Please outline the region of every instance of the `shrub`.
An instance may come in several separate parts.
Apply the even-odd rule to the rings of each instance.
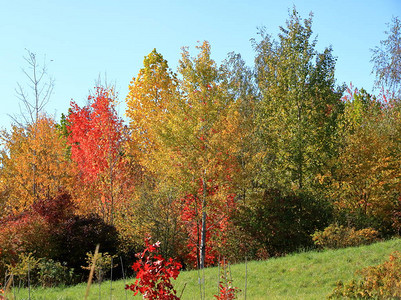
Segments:
[[[149,243],[150,238],[145,239],[146,249],[141,253],[137,253],[136,256],[138,259],[132,266],[133,270],[137,272],[136,276],[136,280],[134,284],[128,285],[125,288],[133,291],[135,296],[139,292],[142,294],[144,299],[155,299],[176,300],[181,299],[176,295],[176,291],[171,282],[171,278],[176,279],[180,273],[181,265],[180,263],[176,262],[171,258],[169,260],[165,260],[162,256],[157,253],[160,247],[160,241],[152,245]]]
[[[22,282],[28,283],[28,280],[34,280],[35,276],[34,275],[35,273],[39,263],[39,259],[35,258],[32,253],[22,253],[18,256],[18,260],[16,263],[10,264],[7,265],[8,271],[9,274],[13,274],[14,276],[19,278]]]
[[[71,196],[66,192],[60,190],[55,197],[50,197],[42,199],[38,199],[32,206],[32,211],[38,214],[44,218],[46,222],[52,225],[53,227],[74,216],[75,206]]]
[[[73,202],[70,195],[60,190],[56,197],[50,197],[42,199],[37,199],[35,203],[28,209],[16,215],[11,215],[4,217],[0,220],[0,249],[2,249],[0,256],[0,275],[4,273],[6,264],[12,264],[18,262],[18,256],[22,253],[34,252],[36,257],[54,257],[57,246],[53,238],[60,231],[58,225],[73,215]]]
[[[73,280],[73,269],[70,269],[60,263],[48,258],[37,258],[31,253],[21,253],[18,257],[18,261],[15,263],[7,265],[9,274],[13,274],[15,278],[19,278],[24,283],[28,283],[28,274],[29,276],[29,284],[33,285],[38,284],[48,287],[64,284],[70,284]]]
[[[292,193],[284,196],[279,190],[266,190],[263,196],[251,201],[245,206],[240,207],[237,213],[233,216],[234,224],[239,227],[243,233],[249,236],[249,239],[257,241],[254,251],[261,248],[264,256],[274,256],[313,246],[311,234],[317,230],[323,228],[328,225],[328,221],[331,217],[331,208],[322,201],[315,199],[308,195],[304,194],[297,195]],[[250,255],[255,258],[257,257],[255,252]]]
[[[59,231],[55,233],[54,238],[58,246],[57,253],[55,259],[59,261],[66,262],[67,266],[74,269],[77,273],[85,274],[81,267],[85,263],[86,257],[88,252],[93,251],[96,245],[99,244],[103,252],[116,253],[118,248],[118,234],[115,227],[104,222],[103,219],[95,215],[90,215],[85,217],[81,216],[75,216],[67,220],[59,226]]]
[[[106,252],[104,253],[98,253],[98,255],[96,261],[94,273],[95,277],[98,282],[102,282],[104,275],[108,273],[107,272],[111,270],[111,266],[112,267],[114,268],[118,266],[118,264],[112,264],[112,260],[118,257],[116,256],[118,255],[111,255]],[[87,266],[82,266],[82,269],[87,270],[91,270],[94,255],[92,252],[88,252],[86,260]]]
[[[51,287],[63,284],[66,285],[70,284],[74,282],[74,269],[70,269],[65,265],[51,259],[43,258],[39,260],[38,266],[37,276],[38,274],[38,282],[44,287]]]
[[[325,249],[335,249],[370,244],[374,242],[379,240],[379,233],[375,229],[369,228],[358,230],[350,227],[346,227],[342,225],[331,224],[326,228],[322,231],[316,231],[312,236],[314,243],[318,246]]]
[[[215,298],[219,300],[232,300],[237,299],[237,295],[241,290],[237,287],[233,286],[231,276],[231,272],[227,270],[227,265],[224,259],[223,262],[221,266],[222,270],[221,279],[219,283],[219,291],[217,295],[214,295]]]
[[[94,250],[96,244],[101,244],[102,250],[115,253],[118,246],[118,234],[114,226],[106,224],[100,217],[93,215],[85,217],[75,215],[73,201],[68,193],[61,191],[55,197],[39,199],[27,210],[17,215],[10,215],[0,220],[0,277],[3,277],[8,265],[15,265],[20,260],[19,255],[32,252],[36,258],[43,258],[52,259],[46,264],[42,264],[42,274],[46,279],[43,284],[50,285],[67,282],[71,279],[69,274],[72,268],[75,272],[83,274],[81,267],[85,263],[86,253]],[[52,277],[54,273],[65,276],[61,281]]]
[[[390,255],[389,260],[380,265],[368,267],[358,272],[363,276],[363,279],[358,281],[354,280],[344,285],[341,281],[337,283],[337,286],[334,290],[328,297],[330,299],[340,298],[375,299],[401,299],[401,255],[398,251]]]
[[[25,213],[20,215],[9,217],[0,221],[0,276],[3,277],[8,265],[18,263],[20,253],[24,253],[35,252],[36,257],[49,255],[49,249],[53,248],[49,245],[50,237],[50,233],[47,224],[41,216]]]

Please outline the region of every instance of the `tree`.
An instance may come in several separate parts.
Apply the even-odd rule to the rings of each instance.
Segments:
[[[129,166],[124,158],[124,145],[126,136],[124,127],[122,121],[117,115],[115,108],[116,97],[112,89],[99,86],[95,88],[94,94],[88,97],[89,104],[82,108],[72,101],[70,113],[67,118],[67,128],[69,132],[68,138],[68,142],[71,147],[71,158],[77,165],[81,179],[88,190],[89,194],[94,193],[93,197],[97,200],[95,201],[84,201],[81,204],[83,208],[89,211],[91,207],[95,209],[95,212],[101,214],[106,222],[113,224],[116,200],[122,201],[123,189],[127,184],[127,180],[131,174],[125,168]]]
[[[10,132],[2,131],[0,135],[2,145],[2,149],[0,153],[0,178],[2,185],[2,194],[4,198],[6,211],[9,212],[18,212],[27,208],[35,202],[38,197],[50,197],[56,194],[60,188],[64,188],[68,190],[72,187],[74,181],[73,177],[74,173],[70,167],[70,163],[66,155],[66,140],[57,129],[54,120],[44,116],[40,116],[36,122],[22,127],[18,125],[13,125]]]
[[[256,130],[257,126],[256,119],[256,108],[260,100],[260,96],[258,90],[255,80],[255,72],[246,65],[240,54],[229,53],[227,58],[221,67],[221,71],[224,73],[223,80],[225,87],[230,95],[234,98],[238,112],[238,117],[239,147],[237,157],[240,163],[241,171],[241,176],[236,177],[239,181],[235,183],[237,198],[245,202],[254,195],[256,174],[260,173],[260,157],[259,152],[261,148],[261,141],[257,139]]]
[[[253,43],[257,53],[255,61],[256,65],[256,77],[262,98],[257,108],[257,125],[258,134],[263,146],[261,151],[263,156],[262,171],[258,180],[261,186],[285,190],[304,191],[313,190],[317,175],[323,172],[336,149],[332,142],[336,128],[337,118],[342,109],[341,97],[342,89],[335,86],[334,72],[336,59],[332,55],[332,48],[326,48],[321,54],[316,51],[316,39],[312,39],[312,15],[303,21],[294,8],[291,13],[285,27],[280,27],[280,33],[277,40],[273,40],[262,29],[261,33],[262,41]]]
[[[388,39],[380,41],[381,47],[377,46],[373,49],[371,49],[372,53],[372,57],[371,62],[375,63],[372,71],[376,76],[375,86],[380,88],[383,86],[387,87],[400,97],[401,97],[401,20],[397,17],[393,17],[391,25],[388,23],[389,31],[384,31]]]
[[[54,85],[54,80],[48,76],[46,63],[45,59],[42,65],[38,62],[35,54],[27,50],[28,55],[24,59],[28,65],[29,71],[22,69],[28,80],[28,85],[30,92],[26,91],[21,84],[18,83],[18,87],[16,90],[17,96],[20,102],[20,116],[12,116],[13,121],[21,128],[25,127],[32,131],[32,136],[36,139],[37,130],[36,125],[41,117],[44,115],[44,108],[49,101]],[[38,177],[37,170],[36,153],[34,151],[31,157],[31,164],[32,172],[29,172],[33,182],[32,189],[32,193],[37,197],[37,186],[36,182]]]
[[[43,112],[44,108],[49,101],[54,87],[54,81],[47,73],[47,67],[45,59],[42,65],[38,62],[36,54],[28,50],[26,50],[28,54],[24,59],[28,65],[28,67],[31,71],[22,70],[28,79],[28,86],[31,91],[32,95],[31,95],[24,89],[22,85],[18,83],[18,87],[16,90],[17,96],[21,103],[20,110],[21,116],[26,124],[35,124]],[[13,120],[20,125],[23,124],[19,122],[17,117],[13,117]]]
[[[159,137],[160,131],[171,113],[171,107],[174,103],[174,99],[178,96],[178,83],[175,75],[170,69],[166,60],[155,49],[144,58],[143,65],[136,78],[133,78],[129,86],[129,93],[126,98],[127,107],[126,114],[130,120],[130,137],[128,152],[131,160],[139,161],[142,169],[140,181],[136,190],[136,198],[130,209],[130,223],[132,227],[133,240],[140,244],[145,236],[149,235],[162,242],[160,251],[166,256],[176,256],[181,234],[178,231],[178,214],[174,203],[177,197],[177,190],[168,183],[163,172],[160,172],[160,162],[156,156],[156,152],[162,152],[166,157],[170,151],[161,143]]]
[[[399,153],[400,129],[398,124],[400,119],[399,108],[391,101],[387,101],[386,97],[381,99],[369,94],[364,89],[358,90],[351,87],[343,98],[345,105],[345,110],[341,120],[339,134],[342,140],[342,146],[338,158],[337,167],[326,179],[331,182],[331,197],[335,200],[334,204],[339,216],[344,215],[346,219],[341,221],[360,228],[372,226],[387,234],[392,221],[393,212],[397,206],[400,188],[400,164]]]
[[[170,111],[169,106],[172,102],[172,98],[177,95],[177,80],[175,76],[168,66],[167,62],[160,53],[154,49],[151,53],[144,58],[143,65],[139,72],[137,77],[133,78],[129,86],[129,93],[126,98],[127,108],[126,114],[130,119],[130,125],[132,141],[131,146],[132,154],[140,159],[142,165],[152,170],[152,166],[148,165],[150,161],[149,157],[153,150],[159,146],[157,138],[158,131],[167,117]]]
[[[163,202],[164,206],[158,208],[178,211],[183,227],[189,238],[188,244],[194,263],[202,268],[205,264],[206,252],[206,240],[212,241],[212,232],[217,234],[227,220],[228,212],[233,206],[233,192],[234,169],[237,164],[236,149],[239,136],[237,129],[239,114],[235,113],[236,107],[235,98],[228,93],[228,87],[223,75],[224,70],[219,70],[214,62],[210,58],[210,45],[206,42],[198,47],[200,54],[195,58],[191,58],[188,51],[184,48],[179,70],[183,80],[177,80],[175,75],[168,69],[167,62],[155,50],[145,57],[144,66],[140,71],[137,78],[132,81],[127,99],[127,114],[130,118],[135,152],[139,156],[144,169],[144,176],[148,189],[142,189],[141,201],[146,201],[148,207],[156,208]],[[164,237],[176,231],[176,222],[152,210],[152,215],[160,217],[172,224],[171,231],[165,228]],[[160,223],[160,219],[150,218],[151,214],[146,214],[145,220],[148,227],[158,232],[156,224]],[[148,183],[155,182],[154,186]]]
[[[154,155],[159,162],[160,169],[180,191],[182,196],[183,216],[193,244],[197,250],[197,265],[202,269],[205,265],[207,233],[213,228],[219,228],[227,218],[227,211],[233,208],[232,194],[234,193],[232,183],[239,172],[237,156],[240,134],[238,127],[239,116],[234,98],[230,96],[223,82],[224,73],[218,69],[215,63],[210,57],[210,44],[206,42],[197,47],[200,51],[196,57],[191,58],[187,49],[183,48],[182,57],[179,63],[179,72],[182,77],[179,83],[181,93],[174,100],[169,116],[160,132],[159,138],[167,152],[159,151]]]

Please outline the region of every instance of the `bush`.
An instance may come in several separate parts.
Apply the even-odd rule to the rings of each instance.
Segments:
[[[39,284],[45,287],[50,287],[62,284],[70,284],[73,280],[73,269],[70,269],[60,263],[50,259],[44,258],[38,259],[31,253],[21,253],[18,257],[18,261],[15,263],[7,265],[9,274],[11,274],[16,278],[20,279],[22,283],[28,284],[28,274],[29,276],[29,284],[34,285]]]
[[[20,253],[35,252],[36,257],[48,255],[51,248],[50,242],[50,233],[47,224],[41,216],[25,213],[15,217],[10,217],[1,221],[0,222],[0,276],[3,277],[7,268],[6,264],[14,264],[18,262]]]
[[[85,264],[86,253],[93,250],[100,243],[102,251],[107,251],[115,254],[118,247],[118,234],[114,226],[106,224],[100,217],[93,215],[85,217],[75,215],[73,201],[68,193],[60,191],[58,195],[51,198],[39,199],[27,210],[17,215],[6,217],[0,220],[0,277],[4,277],[8,265],[15,265],[21,260],[20,256],[32,252],[35,258],[45,258],[52,261],[42,265],[43,285],[50,285],[69,282],[71,269],[78,273],[84,274],[81,266]],[[65,276],[62,280],[57,280],[54,274]]]
[[[233,217],[235,225],[241,228],[241,232],[249,236],[249,239],[257,241],[253,250],[255,253],[250,253],[253,258],[256,258],[257,253],[255,251],[259,249],[260,253],[265,256],[273,256],[280,255],[298,250],[300,248],[305,248],[313,246],[311,234],[319,229],[323,229],[331,218],[331,208],[322,201],[315,199],[308,195],[304,194],[296,195],[295,194],[283,195],[279,190],[266,190],[263,196],[251,201],[245,206],[240,207],[238,211]]]
[[[132,269],[136,272],[136,280],[134,284],[126,285],[125,289],[133,291],[135,296],[139,292],[143,295],[143,299],[160,299],[179,300],[180,298],[176,295],[176,291],[171,283],[171,279],[176,279],[180,272],[182,265],[171,258],[167,260],[162,257],[158,252],[160,248],[160,242],[156,242],[154,245],[150,244],[150,238],[146,238],[145,243],[146,247],[144,251],[136,254],[138,260],[132,265]]]
[[[107,224],[99,217],[95,215],[85,216],[75,216],[69,219],[60,225],[59,231],[55,235],[55,239],[58,246],[56,260],[66,262],[67,266],[75,269],[76,272],[82,274],[86,274],[86,271],[82,270],[81,266],[85,264],[87,253],[94,250],[98,243],[103,252],[116,253],[118,248],[118,234],[116,229],[114,226]]]
[[[54,197],[50,197],[43,199],[37,199],[35,203],[27,210],[16,215],[12,215],[5,217],[0,220],[0,249],[2,249],[0,256],[0,276],[5,270],[5,264],[17,263],[19,254],[24,253],[34,252],[36,257],[53,257],[57,246],[54,241],[53,236],[59,232],[59,224],[64,221],[73,216],[73,202],[71,198],[67,193],[61,191]]]
[[[370,244],[379,240],[379,232],[371,228],[367,228],[359,230],[341,225],[331,224],[326,228],[322,231],[316,231],[312,236],[313,241],[318,247],[326,249],[335,249],[349,247],[353,246],[366,245]]]
[[[118,255],[111,255],[106,252],[104,253],[98,253],[97,257],[94,271],[94,275],[97,281],[98,282],[102,282],[105,275],[110,271],[112,267],[115,268],[119,265],[116,263],[112,263],[117,256]],[[86,260],[87,266],[82,266],[81,268],[85,270],[91,270],[94,256],[93,252],[89,252],[88,251]]]
[[[63,284],[63,285],[67,285],[74,282],[74,269],[71,269],[64,265],[59,262],[55,261],[51,259],[44,258],[39,260],[38,267],[38,273],[37,271],[38,278],[38,282],[44,287],[51,287]]]
[[[18,257],[18,261],[12,264],[7,264],[8,273],[13,275],[21,280],[24,283],[29,284],[31,283],[27,281],[34,281],[34,274],[36,273],[39,262],[39,259],[35,258],[32,253],[21,253]]]
[[[337,283],[337,286],[334,290],[328,297],[330,299],[343,298],[366,299],[401,299],[401,255],[398,251],[390,255],[389,260],[380,265],[368,267],[358,272],[363,276],[363,279],[359,281],[354,280],[344,285],[341,281]]]

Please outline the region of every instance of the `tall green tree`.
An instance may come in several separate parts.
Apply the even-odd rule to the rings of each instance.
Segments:
[[[257,109],[258,134],[262,144],[262,153],[263,157],[262,170],[259,182],[264,187],[298,191],[302,190],[307,191],[312,189],[318,175],[327,167],[331,156],[335,155],[335,148],[332,141],[336,131],[336,124],[338,115],[342,110],[343,105],[340,100],[342,93],[342,89],[336,86],[334,75],[336,58],[334,58],[330,47],[320,53],[315,49],[317,40],[312,38],[312,13],[308,19],[303,20],[294,7],[290,14],[285,27],[280,27],[280,32],[276,41],[262,29],[261,33],[262,40],[253,44],[256,51],[256,77],[262,98]]]

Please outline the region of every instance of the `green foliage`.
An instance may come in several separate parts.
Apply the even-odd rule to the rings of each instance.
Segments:
[[[12,275],[16,276],[24,282],[27,283],[28,277],[28,275],[32,276],[32,275],[36,270],[39,264],[40,260],[34,257],[33,253],[29,252],[31,253],[21,253],[18,257],[18,259],[16,263],[7,265],[9,275],[10,274],[14,274]]]
[[[44,287],[49,287],[61,285],[67,285],[73,283],[75,278],[74,270],[73,268],[69,268],[61,263],[47,258],[43,258],[39,260],[37,274],[38,278],[38,282]]]
[[[242,290],[238,294],[238,299],[243,299],[246,291],[246,299],[258,300],[271,299],[314,299],[319,300],[324,299],[334,288],[338,280],[345,282],[351,281],[356,270],[381,263],[393,252],[401,248],[401,238],[365,246],[315,252],[304,252],[264,261],[247,261],[247,286],[245,290],[245,263],[230,265],[232,281]],[[69,287],[47,289],[37,288],[31,290],[31,300],[48,299],[58,299],[62,300],[83,299],[87,283]],[[185,287],[181,299],[185,300],[200,299],[198,276],[198,270],[181,272],[174,284],[176,290],[180,292]],[[218,290],[218,283],[220,279],[217,267],[204,269],[205,279],[205,291],[206,299],[212,299]],[[125,287],[127,280],[113,281],[112,298],[117,299],[125,299]],[[101,286],[101,295],[110,295],[110,282],[104,282]],[[28,299],[28,289],[16,290],[17,299]],[[89,295],[88,300],[97,300],[100,296],[95,291]],[[143,299],[138,294],[135,299]]]
[[[280,192],[276,190],[266,190],[263,197],[258,198],[244,206],[240,207],[238,214],[234,218],[234,223],[243,229],[243,232],[251,238],[259,243],[260,253],[254,253],[259,249],[254,247],[250,253],[254,252],[253,257],[258,256],[263,254],[263,249],[266,251],[265,256],[271,256],[280,255],[294,251],[300,248],[305,248],[313,246],[311,235],[315,230],[324,228],[330,220],[330,208],[325,203],[306,195],[284,195]]]
[[[316,231],[312,236],[314,243],[318,246],[325,249],[335,249],[370,244],[379,240],[379,232],[371,228],[367,228],[359,230],[341,225],[331,224],[322,231]]]
[[[102,282],[104,277],[111,269],[111,268],[115,268],[119,265],[118,264],[114,262],[114,259],[118,257],[117,255],[111,255],[107,252],[103,252],[105,253],[98,253],[95,266],[95,271],[94,275],[96,279],[98,282]],[[86,260],[87,266],[83,266],[80,268],[87,270],[91,270],[94,255],[91,251],[85,254],[87,255]]]
[[[401,299],[401,255],[398,251],[390,255],[389,260],[380,265],[368,267],[356,272],[363,276],[362,280],[354,280],[344,285],[342,281],[337,282],[337,286],[334,290],[328,297],[330,299],[344,298],[357,299]]]
[[[43,287],[51,287],[63,284],[63,285],[72,283],[74,278],[74,270],[51,259],[45,258],[37,258],[31,253],[21,253],[18,257],[18,259],[15,263],[7,265],[8,269],[8,274],[12,274],[14,276],[14,280],[21,280],[25,284],[35,285],[39,284]],[[29,277],[29,283],[28,280],[28,275]]]
[[[257,181],[262,185],[287,191],[294,190],[315,191],[317,175],[324,173],[329,166],[328,163],[335,154],[337,150],[335,139],[338,115],[342,112],[343,104],[340,100],[343,88],[335,85],[334,73],[336,59],[332,56],[332,48],[327,48],[321,53],[315,51],[317,40],[312,38],[312,15],[307,19],[303,20],[294,8],[291,12],[285,28],[280,26],[280,33],[277,40],[273,40],[263,29],[260,33],[263,40],[253,43],[256,51],[256,78],[262,97],[257,108],[257,131],[262,144],[261,152],[263,157],[262,170]]]

